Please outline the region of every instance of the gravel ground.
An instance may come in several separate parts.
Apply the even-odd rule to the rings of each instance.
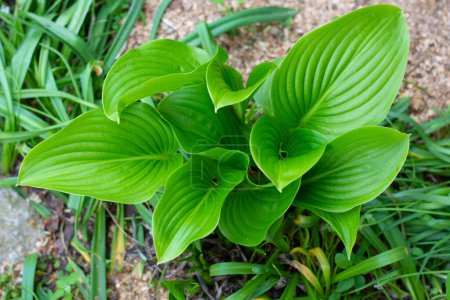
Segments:
[[[389,3],[394,4],[404,9],[410,31],[411,45],[409,61],[404,83],[399,95],[412,97],[411,115],[418,121],[425,121],[436,115],[435,109],[445,109],[450,103],[450,48],[449,44],[450,24],[449,0],[392,0],[388,1],[358,0],[247,0],[239,5],[237,1],[225,0],[226,7],[215,4],[208,0],[174,0],[166,12],[158,33],[158,38],[167,38],[178,39],[193,31],[197,22],[202,21],[210,22],[223,16],[226,8],[234,11],[262,6],[274,5],[298,9],[298,13],[289,28],[281,24],[259,25],[239,29],[236,35],[223,35],[218,38],[219,43],[229,51],[230,57],[229,63],[247,76],[254,66],[263,61],[268,61],[285,54],[289,49],[301,36],[315,28],[330,21],[334,18],[364,6],[380,3]],[[152,21],[160,1],[148,1],[145,7],[145,22],[140,22],[135,28],[129,41],[128,48],[133,48],[147,41]]]

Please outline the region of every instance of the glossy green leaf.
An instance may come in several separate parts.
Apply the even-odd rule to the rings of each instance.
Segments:
[[[111,120],[118,121],[120,113],[125,107],[136,101],[148,96],[163,92],[173,91],[183,87],[204,82],[206,67],[205,63],[211,59],[210,55],[203,50],[189,46],[179,42],[171,40],[155,40],[129,51],[116,61],[109,72],[106,78],[103,90],[103,104],[105,113]]]
[[[125,203],[138,203],[149,199],[164,182],[168,175],[182,163],[182,156],[176,153],[179,146],[170,127],[155,110],[148,105],[140,103],[131,106],[124,112],[120,126],[106,118],[101,109],[95,110],[84,114],[74,120],[66,127],[31,150],[24,160],[21,167],[18,180],[20,185],[31,186],[82,195],[87,195],[101,199]]]
[[[222,107],[239,103],[248,99],[253,96],[253,95],[276,66],[276,64],[268,62],[256,66],[250,74],[248,79],[246,89],[243,88],[242,77],[235,69],[223,63],[220,58],[221,55],[219,50],[213,60],[209,63],[206,74],[206,79],[208,90],[214,105],[216,111]]]
[[[215,114],[214,108],[205,85],[201,84],[183,88],[167,96],[158,106],[158,110],[161,114],[171,125],[183,150],[189,153],[201,152],[218,144],[221,137],[225,135],[225,128],[220,116],[225,114],[223,110]]]
[[[264,109],[265,113],[270,115],[273,116],[273,110],[271,98],[271,91],[273,79],[276,72],[277,67],[274,67],[274,68],[254,95],[254,98],[257,104]],[[274,60],[273,63],[277,65],[281,64],[283,57],[281,57]]]
[[[306,205],[331,212],[344,212],[371,200],[384,191],[392,182],[400,170],[407,156],[409,145],[409,135],[401,133],[389,128],[372,126],[367,126],[348,132],[329,143],[321,159],[310,171],[303,176],[303,184],[297,200],[299,205]]]
[[[173,173],[167,181],[165,191],[157,206],[153,215],[154,240],[158,262],[163,263],[175,258],[181,254],[188,246],[192,242],[208,235],[215,229],[219,221],[221,208],[227,196],[234,187],[241,182],[247,171],[249,160],[247,155],[238,151],[232,151],[219,148],[214,148],[197,155],[193,155],[189,161]]]
[[[329,212],[306,205],[301,205],[306,208],[327,222],[333,229],[338,235],[344,244],[346,249],[348,259],[350,259],[351,254],[353,247],[355,244],[358,231],[359,227],[360,217],[360,212],[361,206],[354,207],[354,208],[348,211],[339,213],[335,212]]]
[[[386,116],[394,98],[400,87],[408,58],[409,38],[406,22],[401,9],[391,5],[377,5],[357,10],[311,32],[300,39],[289,52],[279,67],[273,79],[272,94],[273,108],[275,116],[289,127],[307,127],[318,131],[330,137],[334,137],[358,127],[379,124]]]
[[[228,195],[222,208],[221,216],[219,224],[219,228],[226,238],[235,243],[247,246],[255,246],[261,243],[264,239],[268,230],[273,223],[286,212],[292,203],[297,192],[300,186],[300,180],[297,180],[286,187],[281,194],[274,186],[258,186],[248,182],[241,184],[237,187]]]
[[[250,137],[250,147],[252,155],[257,165],[263,172],[275,185],[280,191],[286,186],[299,178],[309,170],[319,160],[323,153],[326,146],[327,140],[323,135],[315,131],[305,128],[289,129],[276,122],[270,117],[266,115],[257,121],[252,130]]]

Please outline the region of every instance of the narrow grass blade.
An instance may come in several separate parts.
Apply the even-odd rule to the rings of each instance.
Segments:
[[[149,226],[152,227],[152,218],[153,214],[152,213],[145,205],[146,204],[140,203],[142,204],[136,204],[134,205],[138,213],[141,217],[144,222]]]
[[[119,54],[123,46],[126,42],[133,27],[141,12],[143,4],[145,3],[145,0],[133,0],[130,8],[126,18],[120,28],[116,36],[105,57],[104,62],[107,70],[109,70]]]
[[[22,273],[22,300],[34,300],[34,284],[36,268],[38,259],[38,253],[34,253],[27,256],[24,263]]]
[[[70,122],[66,122],[62,123],[46,127],[41,129],[35,130],[22,131],[10,132],[4,132],[0,131],[0,143],[15,143],[24,141],[39,136],[44,133],[49,133],[56,129],[57,129],[61,128],[65,126]]]
[[[405,258],[408,254],[407,249],[403,247],[399,247],[387,251],[377,255],[373,257],[368,258],[357,264],[339,273],[333,278],[333,282],[337,283],[344,280],[358,275],[365,274],[376,269],[392,264],[401,260]]]
[[[166,10],[170,4],[171,4],[172,0],[163,0],[160,5],[159,5],[155,16],[152,25],[151,32],[149,38],[149,40],[154,40],[156,37],[159,25]]]
[[[92,243],[91,266],[91,275],[90,279],[91,283],[91,300],[107,300],[106,279],[106,265],[105,258],[106,238],[105,215],[105,211],[100,202],[97,209],[95,222],[94,229],[94,233]]]
[[[117,271],[120,272],[123,270],[125,251],[126,253],[126,238],[125,231],[124,208],[124,204],[117,204],[116,209],[116,219],[113,236],[113,241],[111,247],[111,254],[110,273],[113,273]]]
[[[269,268],[265,265],[256,264],[240,262],[228,262],[226,263],[218,263],[210,266],[210,275],[213,276],[233,275],[256,274],[264,274],[269,272]]]
[[[210,23],[208,26],[211,30],[211,34],[215,37],[221,34],[229,31],[241,26],[249,25],[254,23],[278,21],[290,18],[296,15],[297,11],[289,8],[275,7],[260,7],[258,8],[245,10],[231,14],[225,17]],[[201,42],[198,32],[195,31],[181,40],[183,42],[195,46],[199,46]]]
[[[84,40],[65,27],[58,24],[44,17],[31,13],[27,13],[28,17],[35,22],[47,33],[68,45],[86,62],[93,60],[96,56],[95,54]]]
[[[217,50],[217,45],[213,36],[209,28],[207,23],[203,21],[202,21],[196,24],[196,32],[198,33],[201,43],[202,48],[210,54],[214,56]]]
[[[255,276],[246,283],[243,288],[226,298],[226,300],[234,300],[249,299],[258,288],[259,286],[263,284],[265,280],[269,277],[269,274],[263,274],[261,275],[257,275]]]
[[[67,93],[59,91],[50,90],[42,89],[24,89],[14,94],[18,97],[22,99],[30,99],[42,97],[58,97],[66,99],[79,104],[84,105],[91,108],[98,108],[97,104],[91,103],[89,102],[72,95],[72,94]]]
[[[13,57],[11,61],[11,65],[15,67],[12,68],[12,73],[14,80],[15,89],[20,89],[22,86],[27,72],[30,66],[31,61],[36,48],[42,36],[42,31],[36,28],[31,28],[26,35],[24,40]]]

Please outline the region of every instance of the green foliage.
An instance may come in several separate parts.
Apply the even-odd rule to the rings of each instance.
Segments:
[[[85,113],[62,130],[33,149],[24,160],[19,176],[19,184],[48,188],[123,203],[137,203],[147,201],[162,185],[165,189],[153,215],[153,230],[157,256],[160,263],[175,259],[193,242],[210,234],[217,226],[230,241],[247,246],[261,243],[272,224],[286,212],[296,198],[295,205],[309,208],[330,223],[344,241],[349,254],[354,243],[358,226],[359,206],[373,199],[389,186],[405,161],[409,143],[409,136],[391,129],[374,126],[384,119],[402,80],[408,51],[408,35],[404,18],[400,9],[389,5],[379,5],[358,10],[317,29],[299,40],[278,66],[274,63],[262,63],[250,75],[245,90],[240,73],[226,64],[226,53],[219,47],[214,57],[203,50],[171,40],[152,41],[120,57],[108,73],[103,90],[103,105],[106,116],[119,124],[112,123],[98,110]],[[255,92],[266,81],[271,87],[263,90],[269,93],[264,103],[273,110],[255,122],[254,115],[247,113],[248,104]],[[236,295],[256,296],[254,288],[260,292],[274,286],[272,276],[261,275],[253,280]],[[297,262],[294,267],[307,277],[312,289],[318,291],[320,287],[319,281],[306,266]],[[183,153],[186,162],[180,167]],[[142,99],[144,103],[132,104]]]

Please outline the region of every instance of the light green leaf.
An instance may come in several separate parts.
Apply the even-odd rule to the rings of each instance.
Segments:
[[[392,182],[400,170],[406,158],[409,147],[409,135],[401,133],[389,128],[372,126],[367,126],[349,132],[333,140],[327,147],[321,159],[310,171],[303,176],[303,184],[297,200],[299,205],[306,205],[330,212],[344,212],[371,200],[384,191]]]
[[[224,64],[221,58],[223,50],[219,47],[217,53],[208,66],[206,74],[206,79],[208,90],[214,105],[216,111],[222,107],[242,102],[251,98],[267,77],[276,66],[276,64],[268,62],[256,66],[250,74],[247,82],[247,86],[244,90],[242,80],[242,75],[233,68]]]
[[[24,160],[20,169],[18,181],[20,185],[37,187],[81,195],[87,195],[101,199],[124,203],[139,203],[149,199],[158,189],[172,172],[182,164],[182,156],[176,153],[179,146],[170,127],[152,107],[142,103],[138,103],[131,106],[123,112],[122,121],[120,126],[106,118],[101,109],[95,110],[84,114],[75,119],[66,127],[31,150]]]
[[[409,38],[406,22],[401,9],[391,5],[377,5],[357,10],[311,32],[300,39],[288,53],[274,75],[272,89],[272,103],[275,116],[289,127],[307,127],[318,131],[330,137],[335,137],[348,131],[362,126],[379,124],[386,116],[394,98],[400,87],[405,70],[408,56]]]
[[[354,207],[354,208],[348,211],[339,213],[333,212],[329,212],[305,205],[300,202],[299,205],[306,208],[327,222],[333,229],[338,235],[344,244],[346,249],[348,259],[350,259],[353,247],[355,244],[360,222],[360,212],[361,206]]]
[[[181,254],[188,246],[192,242],[208,235],[215,229],[219,221],[221,208],[226,197],[235,186],[240,183],[245,176],[249,161],[248,156],[242,152],[226,150],[219,148],[214,148],[198,155],[193,155],[189,161],[170,176],[167,182],[165,191],[157,206],[153,215],[154,240],[158,262],[163,263],[175,258]]]
[[[106,78],[103,90],[103,104],[105,113],[111,120],[118,121],[120,112],[127,106],[136,101],[148,96],[163,92],[174,91],[185,86],[201,83],[205,81],[206,63],[212,58],[209,54],[203,50],[189,46],[179,42],[171,40],[155,40],[129,51],[116,61],[109,72]]]
[[[268,230],[273,223],[286,212],[292,203],[297,192],[300,186],[300,180],[297,180],[285,188],[281,194],[274,186],[259,186],[249,182],[243,183],[234,189],[227,197],[223,206],[219,224],[219,228],[226,238],[235,243],[247,246],[255,246],[261,243],[264,239]]]
[[[205,84],[201,84],[183,88],[167,96],[158,106],[158,110],[162,115],[171,125],[183,150],[189,153],[202,152],[214,145],[218,144],[221,137],[225,135],[225,128],[221,121],[220,115],[222,115],[226,112],[221,111],[216,114]]]
[[[250,147],[252,155],[257,165],[262,171],[275,185],[279,191],[292,182],[298,179],[310,169],[319,160],[323,153],[326,146],[327,140],[323,135],[315,131],[305,128],[289,129],[277,123],[270,117],[266,115],[259,119],[253,128],[250,137]]]
[[[265,113],[270,115],[273,116],[273,110],[271,98],[271,91],[273,78],[276,72],[276,68],[274,68],[254,95],[254,98],[257,104],[264,109]],[[277,66],[281,64],[283,57],[281,57],[274,60],[273,63],[277,65]]]

